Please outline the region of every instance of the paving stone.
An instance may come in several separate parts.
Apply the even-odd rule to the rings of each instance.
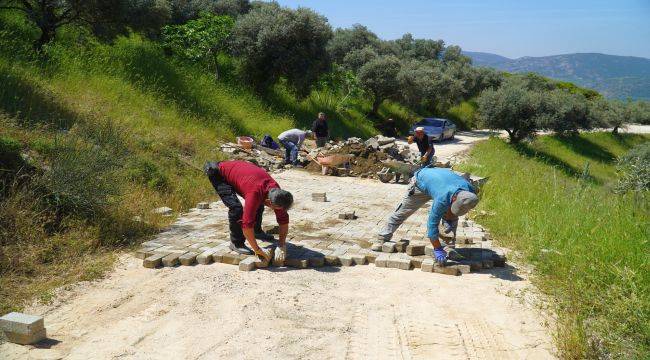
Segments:
[[[412,260],[411,261],[413,268],[418,269],[416,268],[421,268],[421,265],[424,259],[422,258],[418,258],[414,257],[410,259]]]
[[[465,265],[460,264],[456,265],[447,266],[450,267],[458,269],[461,274],[467,274],[471,272],[471,268],[470,265]]]
[[[185,266],[189,266],[194,264],[198,255],[198,253],[194,252],[187,252],[179,257],[179,261],[181,265]]]
[[[374,263],[376,259],[379,255],[379,253],[372,251],[365,254],[366,260],[369,263]]]
[[[252,271],[256,269],[257,268],[256,263],[259,262],[263,262],[255,257],[251,256],[239,262],[238,266],[240,271]]]
[[[223,263],[223,256],[230,251],[228,247],[220,247],[213,253],[212,257],[214,262],[221,263]]]
[[[421,266],[421,270],[424,272],[433,272],[434,267],[434,263],[433,259],[429,258],[423,260]]]
[[[146,258],[154,254],[154,250],[158,248],[159,247],[154,247],[156,248],[142,248],[136,251],[135,256],[136,258],[144,260]]]
[[[395,267],[402,270],[411,270],[411,266],[412,264],[411,260],[406,258],[398,258],[396,261],[397,266]]]
[[[406,253],[409,255],[413,256],[424,255],[425,245],[409,244],[408,244],[406,248]]]
[[[325,257],[325,261],[326,265],[331,266],[340,266],[341,264],[341,263],[338,256],[333,254],[326,255]]]
[[[461,265],[466,265],[470,267],[470,272],[474,272],[479,271],[482,269],[482,261],[468,260],[459,261]]]
[[[410,242],[410,241],[406,239],[403,239],[396,242],[395,247],[396,251],[401,253],[405,252],[406,248]]]
[[[393,242],[384,242],[382,245],[382,252],[387,253],[394,253],[396,250],[396,244]]]
[[[308,267],[309,263],[307,259],[289,258],[285,260],[285,264],[286,266],[295,268],[304,269]]]
[[[383,253],[379,255],[376,258],[374,263],[376,267],[388,267],[387,264],[388,264],[389,256],[391,255],[387,254],[383,254]]]
[[[460,273],[459,269],[453,266],[449,267],[445,266],[441,266],[437,264],[434,264],[433,272],[448,275],[456,276],[460,275]]]
[[[314,268],[318,268],[324,266],[325,264],[325,257],[323,256],[316,256],[314,257],[308,258],[309,266]]]
[[[326,193],[312,193],[312,201],[319,202],[327,202],[327,198]]]
[[[339,260],[342,266],[352,266],[356,263],[353,260],[352,256],[351,256],[347,254],[344,254],[339,256]]]
[[[204,210],[205,209],[209,209],[210,207],[209,203],[205,202],[201,202],[197,204],[196,208]]]
[[[148,257],[143,260],[143,266],[147,268],[156,268],[161,266],[162,264],[162,258],[163,258],[169,254],[167,253],[157,253]]]
[[[426,245],[425,248],[425,255],[429,256],[433,256],[434,252],[433,246],[431,245]]]
[[[5,332],[8,341],[14,343],[24,345],[33,344],[45,339],[47,337],[45,328],[43,328],[28,334],[17,333],[15,332]]]
[[[210,248],[197,255],[196,260],[198,264],[206,265],[211,264],[214,260],[212,255],[216,252],[211,248]]]
[[[44,322],[43,317],[16,312],[12,312],[0,317],[0,327],[3,331],[24,334],[32,334],[44,328]]]
[[[175,266],[179,264],[179,257],[183,255],[185,252],[183,253],[171,253],[163,258],[161,262],[163,266],[167,267],[171,267]]]
[[[353,255],[349,255],[351,259],[354,265],[363,265],[367,264],[367,260],[365,255],[361,254],[351,254]],[[344,255],[344,256],[348,256],[348,255]]]
[[[370,248],[373,251],[381,252],[382,250],[382,244],[380,243],[373,243]]]
[[[233,251],[229,251],[231,252],[227,252],[222,255],[222,263],[227,264],[234,265],[238,265],[241,260],[242,260],[239,255],[241,255]]]

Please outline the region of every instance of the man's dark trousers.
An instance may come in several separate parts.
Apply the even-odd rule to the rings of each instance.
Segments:
[[[238,247],[244,246],[245,238],[242,230],[241,223],[243,212],[243,207],[233,187],[224,180],[219,171],[218,162],[206,164],[205,171],[212,185],[223,202],[229,209],[228,213],[230,236],[230,241]],[[255,227],[254,230],[255,234],[263,233],[261,226],[264,207],[263,203],[257,211]]]

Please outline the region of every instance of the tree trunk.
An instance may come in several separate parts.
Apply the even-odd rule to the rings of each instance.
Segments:
[[[36,46],[36,50],[41,51],[43,47],[43,46],[47,44],[55,38],[56,30],[56,28],[48,26],[42,26],[41,29],[41,35],[37,41]]]
[[[378,113],[378,111],[380,106],[383,101],[383,99],[379,97],[375,97],[373,101],[371,113],[376,116],[380,115]]]
[[[619,127],[618,125],[615,125],[612,131],[613,136],[614,135],[618,135]]]

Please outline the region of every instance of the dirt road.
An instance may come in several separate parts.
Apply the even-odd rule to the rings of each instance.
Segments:
[[[126,253],[111,274],[101,281],[81,284],[61,293],[52,304],[32,306],[27,312],[44,315],[50,341],[37,347],[0,344],[0,359],[45,358],[92,359],[175,359],[258,358],[291,359],[315,358],[336,359],[553,359],[551,336],[538,311],[529,304],[531,285],[515,265],[455,277],[438,274],[363,266],[313,269],[279,269],[239,272],[236,266],[217,264],[155,269],[143,268],[140,261]],[[367,238],[404,193],[404,186],[363,179],[322,177],[299,171],[288,171],[275,176],[284,188],[295,191],[298,204],[291,221],[304,230],[324,223],[334,227],[324,212],[311,211],[305,194],[318,189],[332,195],[332,203],[358,210],[359,222],[340,223],[340,234]],[[199,234],[207,229],[217,233],[225,232],[225,214],[217,214],[199,218],[191,212],[178,220],[189,225]],[[406,231],[422,234],[427,211],[422,208]],[[271,224],[272,217],[266,216],[265,223]],[[437,146],[441,152],[448,144]]]

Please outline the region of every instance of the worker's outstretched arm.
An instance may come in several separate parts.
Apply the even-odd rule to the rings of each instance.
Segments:
[[[288,223],[286,224],[280,224],[279,227],[279,240],[278,244],[280,247],[284,247],[286,244],[286,238],[288,234],[289,227]]]
[[[265,251],[260,248],[255,238],[254,230],[251,226],[251,228],[242,228],[244,235],[255,254],[264,258],[265,261],[270,261],[270,256]]]

